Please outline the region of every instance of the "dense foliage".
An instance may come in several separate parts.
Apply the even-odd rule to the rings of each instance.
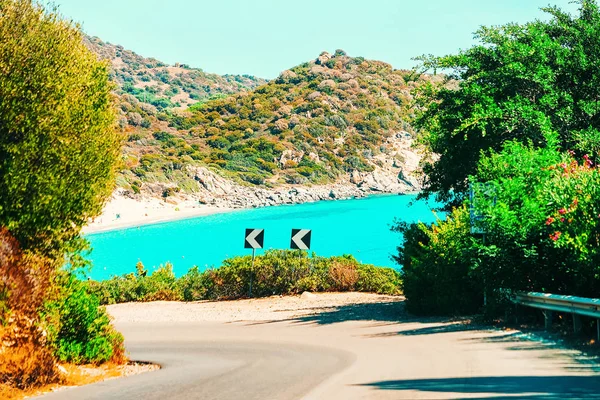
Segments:
[[[176,278],[172,271],[172,265],[166,264],[149,275],[140,262],[135,273],[114,277],[104,281],[90,281],[86,283],[90,291],[99,297],[103,304],[108,304],[135,301],[171,300],[183,300],[187,301],[233,299],[248,297],[252,281],[252,296],[259,297],[281,294],[293,294],[305,291],[360,291],[387,294],[398,294],[400,281],[398,272],[389,268],[381,268],[360,263],[351,256],[332,257],[326,258],[298,251],[280,250],[269,250],[263,255],[257,256],[253,269],[250,256],[238,257],[224,260],[221,267],[200,272],[196,266],[180,278]]]
[[[539,20],[528,23],[481,28],[476,34],[480,44],[454,55],[424,58],[424,67],[448,70],[448,79],[453,80],[455,85],[428,86],[419,96],[423,109],[415,124],[423,133],[420,139],[437,156],[425,164],[426,182],[425,195],[436,195],[440,200],[456,206],[464,197],[470,175],[475,174],[482,149],[500,151],[505,141],[516,140],[522,143],[531,143],[536,147],[546,147],[546,134],[553,132],[558,133],[559,145],[563,150],[573,149],[579,155],[589,154],[595,163],[600,145],[600,111],[597,100],[600,95],[600,58],[596,56],[600,45],[600,15],[596,1],[581,0],[579,15],[572,16],[556,8],[544,8],[551,18],[547,21]]]
[[[56,284],[57,270],[67,261],[73,266],[80,265],[79,252],[85,244],[79,237],[80,228],[101,211],[103,203],[114,185],[115,165],[120,155],[120,138],[115,129],[115,117],[107,66],[84,46],[79,28],[63,20],[54,12],[31,0],[0,0],[0,196],[0,385],[22,388],[54,382],[60,379],[55,358],[100,362],[122,351],[122,343],[111,329],[107,316],[93,309],[95,302],[78,290],[60,293]],[[47,301],[55,301],[57,309],[52,320],[43,320],[40,315]],[[83,319],[70,319],[76,314],[93,316],[97,312],[93,328]],[[62,356],[68,353],[73,354],[75,342],[85,348],[81,357]],[[59,329],[56,339],[69,341],[54,347],[49,331]],[[109,343],[100,342],[109,335]],[[59,318],[61,325],[52,325]]]
[[[404,234],[404,244],[398,248],[399,254],[395,259],[402,267],[401,274],[403,282],[403,291],[407,299],[407,310],[420,314],[442,314],[465,313],[477,311],[483,300],[482,282],[481,275],[477,269],[477,258],[478,244],[470,233],[469,212],[463,207],[454,210],[445,220],[439,220],[430,226],[421,223],[413,224],[400,223],[394,229]]]
[[[397,260],[404,265],[402,275],[409,308],[420,313],[464,313],[478,310],[486,297],[489,311],[502,304],[511,292],[522,290],[591,297],[600,295],[600,171],[596,165],[600,155],[597,99],[600,76],[596,54],[600,46],[600,12],[595,1],[580,1],[580,15],[570,16],[555,8],[547,9],[553,19],[525,24],[482,29],[478,34],[483,43],[457,55],[431,60],[432,65],[455,68],[456,88],[436,88],[421,98],[426,107],[418,125],[424,129],[421,140],[441,156],[425,166],[428,177],[427,195],[437,191],[448,206],[459,205],[447,218],[432,225],[401,225],[396,228],[405,234]],[[472,200],[464,200],[471,185],[473,192]]]
[[[253,90],[194,104],[185,112],[159,113],[155,117],[143,117],[151,123],[148,127],[139,126],[131,132],[125,149],[127,166],[118,184],[137,192],[150,184],[171,183],[187,193],[197,188],[191,166],[208,166],[223,175],[242,183],[254,185],[276,185],[284,183],[323,183],[334,180],[343,174],[354,171],[370,171],[392,158],[390,154],[399,140],[410,138],[414,132],[408,121],[412,114],[411,89],[430,79],[442,79],[416,75],[408,71],[393,70],[389,64],[348,56],[341,50],[332,55],[324,53],[315,60],[285,71],[276,79]],[[138,100],[125,96],[140,114]]]
[[[58,359],[63,362],[86,363],[93,363],[98,364],[109,361],[120,363],[125,359],[122,335],[114,330],[110,323],[110,319],[105,309],[99,305],[99,298],[89,293],[84,284],[71,273],[61,272],[58,277],[57,284],[61,292],[57,299],[46,303],[43,312],[49,343]]]
[[[6,0],[0,3],[2,14],[0,25],[0,127],[0,226],[6,227],[17,238],[23,250],[34,250],[50,257],[61,256],[65,245],[79,234],[79,230],[90,218],[100,212],[103,200],[110,193],[113,186],[115,163],[120,154],[119,137],[114,129],[114,114],[106,65],[85,47],[78,31],[55,14],[44,14],[41,8],[26,1]]]

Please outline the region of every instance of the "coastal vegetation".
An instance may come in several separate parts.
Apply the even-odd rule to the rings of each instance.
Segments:
[[[0,70],[0,226],[0,394],[7,388],[23,389],[60,381],[62,377],[57,364],[58,360],[80,363],[122,362],[124,358],[122,336],[114,331],[105,312],[97,308],[98,302],[85,292],[62,267],[67,263],[73,270],[83,265],[81,252],[87,246],[80,236],[81,226],[101,212],[104,201],[112,192],[122,139],[115,129],[115,115],[107,66],[85,47],[78,27],[64,20],[54,11],[30,0],[0,0]]]
[[[104,281],[88,281],[84,282],[90,292],[99,298],[102,304],[108,304],[137,301],[174,300],[192,301],[203,300],[229,300],[249,297],[251,288],[253,297],[262,297],[276,295],[297,294],[306,291],[316,292],[335,291],[358,291],[394,295],[400,294],[400,276],[396,270],[389,268],[382,268],[360,263],[350,255],[334,257],[323,257],[301,251],[281,250],[267,250],[264,255],[257,256],[253,268],[251,256],[235,257],[224,260],[220,267],[201,271],[195,266],[178,279],[174,274],[171,265],[167,263],[150,274],[140,261],[137,265],[135,273],[116,276]]]
[[[455,87],[430,85],[422,90],[418,100],[423,107],[415,124],[420,130],[419,141],[439,157],[424,163],[425,189],[421,197],[434,196],[450,210],[448,217],[433,224],[400,224],[395,228],[405,235],[396,260],[403,265],[402,274],[408,309],[415,312],[433,314],[469,313],[480,310],[487,297],[486,311],[493,314],[506,308],[507,296],[514,291],[536,291],[596,298],[600,293],[600,210],[599,195],[600,123],[597,99],[600,94],[600,60],[595,56],[600,46],[600,12],[596,1],[581,0],[578,15],[570,15],[554,7],[545,8],[549,18],[520,25],[516,24],[481,29],[476,33],[481,43],[456,55],[421,58],[424,68],[443,68],[456,83]],[[593,321],[587,320],[587,328],[592,328]]]
[[[152,82],[161,78],[166,67],[171,84],[176,81],[180,88],[186,88],[189,70],[181,67],[167,67],[153,59],[144,59],[119,47],[104,51],[106,45],[94,39],[92,48],[113,62],[113,78],[118,87],[121,126],[128,135],[124,150],[124,166],[117,180],[119,185],[134,194],[193,193],[198,191],[199,185],[195,176],[196,167],[205,167],[239,184],[272,187],[287,184],[315,184],[332,182],[351,173],[370,172],[389,164],[401,168],[405,162],[396,145],[401,142],[409,143],[416,131],[410,124],[413,115],[412,90],[431,80],[440,81],[441,77],[417,74],[413,71],[395,70],[387,63],[350,56],[340,49],[332,54],[324,52],[315,59],[282,72],[278,78],[256,87],[260,80],[252,79],[241,86],[237,92],[232,89],[217,91],[211,88],[203,98],[178,108],[157,106],[146,92],[152,88],[138,74],[153,73]],[[133,78],[123,78],[124,70]],[[161,80],[157,86],[167,87]]]
[[[115,93],[119,96],[121,113],[121,125],[129,124],[133,126],[150,127],[148,116],[156,115],[157,112],[167,112],[175,108],[182,109],[197,103],[251,89],[267,82],[263,79],[248,75],[220,75],[208,73],[199,68],[194,68],[184,64],[168,65],[156,59],[143,57],[118,45],[107,43],[96,37],[84,36],[83,40],[87,47],[102,59],[110,62],[110,78],[115,84]],[[139,110],[134,109],[133,105],[139,105]]]

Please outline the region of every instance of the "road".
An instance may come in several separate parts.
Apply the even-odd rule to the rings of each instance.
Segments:
[[[403,302],[386,298],[356,304],[357,298],[333,305],[309,300],[283,298],[220,303],[158,303],[112,306],[109,310],[115,317],[117,326],[125,335],[127,348],[132,359],[155,362],[163,366],[160,370],[59,392],[42,397],[48,399],[397,399],[446,399],[471,398],[548,400],[553,399],[600,399],[600,368],[576,352],[559,348],[551,344],[523,339],[519,332],[480,328],[458,321],[413,318],[403,312]]]

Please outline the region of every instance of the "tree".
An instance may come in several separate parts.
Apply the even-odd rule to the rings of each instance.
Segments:
[[[523,25],[513,24],[481,29],[475,34],[480,44],[454,55],[439,57],[422,57],[423,67],[449,71],[447,84],[437,87],[430,85],[422,90],[418,99],[423,111],[418,116],[415,124],[422,132],[419,139],[432,153],[440,155],[424,163],[423,168],[426,176],[424,196],[436,195],[437,199],[451,206],[459,204],[464,197],[468,184],[468,176],[475,173],[482,151],[491,150],[500,151],[505,141],[516,140],[522,143],[531,143],[536,147],[545,147],[547,134],[558,133],[560,147],[564,150],[571,149],[582,155],[600,150],[600,68],[600,14],[596,0],[580,0],[579,16],[572,16],[555,7],[543,9],[552,16],[549,21],[534,21]]]
[[[60,358],[100,362],[110,358],[123,358],[122,337],[110,327],[108,317],[102,312],[90,312],[98,303],[76,287],[61,285],[60,280],[66,272],[57,273],[67,254],[70,265],[76,265],[80,259],[78,252],[84,243],[79,236],[81,228],[89,219],[99,213],[112,188],[117,159],[120,153],[120,139],[117,133],[107,66],[85,47],[79,28],[32,0],[0,0],[0,382],[20,388],[55,382],[60,378],[54,358],[58,350]],[[95,317],[92,325],[82,318],[74,320],[72,315]],[[54,312],[48,305],[57,304]]]
[[[107,63],[101,61],[84,46],[79,28],[61,19],[55,12],[48,12],[40,5],[30,0],[0,0],[0,160],[0,226],[6,227],[17,240],[24,251],[31,251],[55,259],[62,259],[66,246],[78,237],[81,227],[92,217],[98,214],[113,185],[115,165],[120,152],[120,139],[116,131]]]

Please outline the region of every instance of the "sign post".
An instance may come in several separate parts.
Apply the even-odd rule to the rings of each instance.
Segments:
[[[475,235],[482,235],[482,242],[485,246],[486,232],[484,222],[487,217],[487,215],[479,209],[490,205],[494,206],[496,203],[496,191],[494,186],[488,183],[471,183],[469,190],[469,203],[471,227],[471,233]],[[485,276],[483,277],[484,289],[484,306],[487,306],[487,286]]]
[[[310,250],[311,235],[312,231],[307,229],[292,229],[291,236],[290,248],[292,249],[305,250]],[[295,280],[296,274],[295,267],[292,272],[294,281]],[[302,258],[302,252],[300,252],[300,258]]]
[[[244,248],[252,248],[252,263],[250,272],[249,293],[249,297],[252,297],[252,290],[253,274],[255,258],[255,250],[258,248],[263,248],[264,244],[264,229],[254,229],[250,228],[246,230],[245,235],[245,239]]]

